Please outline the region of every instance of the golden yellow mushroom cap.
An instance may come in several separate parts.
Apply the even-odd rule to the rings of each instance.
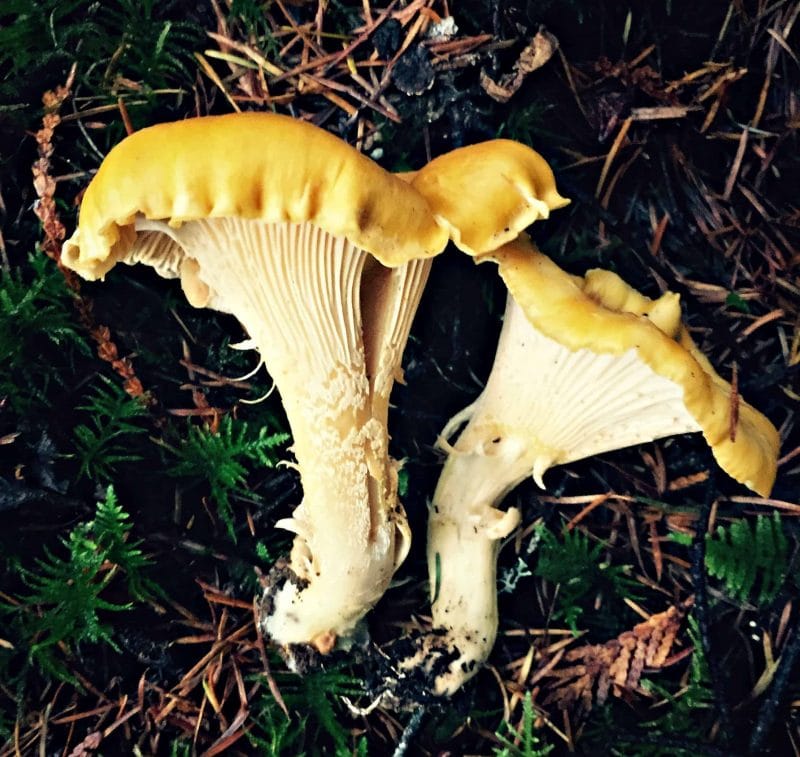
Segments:
[[[100,278],[128,251],[135,237],[133,225],[137,216],[164,221],[175,227],[195,219],[231,217],[293,223],[309,222],[364,249],[389,266],[397,266],[411,259],[430,257],[440,252],[447,243],[447,231],[438,225],[424,198],[408,185],[336,137],[315,126],[285,116],[263,113],[241,113],[190,119],[148,127],[126,138],[107,155],[82,200],[78,233],[64,245],[64,263],[87,278]]]
[[[529,147],[514,141],[498,139],[453,150],[433,160],[415,174],[411,183],[427,200],[440,223],[448,228],[452,240],[462,251],[474,255],[490,251],[512,240],[529,225],[541,218],[547,218],[551,210],[561,208],[569,203],[556,189],[554,174],[543,157]]]
[[[763,496],[768,496],[775,480],[780,442],[777,430],[765,416],[741,399],[738,405],[738,419],[731,439],[732,390],[730,384],[720,377],[693,341],[681,321],[678,295],[667,293],[655,301],[640,294],[611,271],[592,270],[583,278],[568,275],[547,257],[539,252],[524,233],[519,239],[481,258],[495,261],[512,296],[535,328],[573,351],[585,349],[604,354],[620,355],[631,350],[654,372],[683,388],[683,404],[701,429],[719,465],[732,477]]]

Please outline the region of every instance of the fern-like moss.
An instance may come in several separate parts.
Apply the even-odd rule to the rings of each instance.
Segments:
[[[104,621],[105,614],[131,609],[132,602],[117,603],[105,599],[106,588],[122,573],[130,600],[148,599],[157,588],[141,574],[151,564],[139,548],[139,543],[127,541],[131,526],[129,516],[118,504],[113,489],[109,488],[103,501],[97,503],[95,520],[76,526],[61,542],[64,556],[44,547],[44,557],[36,558],[34,569],[17,564],[15,569],[29,591],[12,603],[0,604],[0,615],[6,616],[7,625],[15,641],[14,648],[27,656],[26,664],[35,666],[59,679],[74,681],[64,660],[64,653],[71,657],[85,643],[104,643],[117,650],[111,626]],[[13,651],[1,650],[0,669],[11,662]]]
[[[173,476],[206,481],[210,488],[211,497],[218,507],[219,513],[231,538],[236,541],[231,500],[234,496],[246,496],[247,464],[252,463],[266,467],[273,467],[277,461],[275,450],[289,439],[288,434],[282,432],[270,433],[268,428],[263,426],[255,433],[245,421],[235,421],[228,415],[221,422],[216,433],[205,427],[191,426],[185,439],[177,447],[165,446],[176,457],[176,461],[167,471]]]
[[[133,438],[146,432],[146,428],[135,422],[147,416],[147,408],[138,400],[128,395],[114,382],[102,377],[102,384],[95,387],[84,403],[77,408],[88,415],[87,423],[77,425],[73,431],[75,448],[80,462],[78,477],[85,477],[90,480],[108,483],[113,480],[116,464],[140,460],[141,456],[133,451]]]
[[[63,375],[71,365],[73,353],[79,351],[87,355],[90,351],[80,333],[72,305],[73,295],[67,288],[62,275],[44,254],[31,255],[25,275],[18,271],[0,271],[0,355],[3,359],[0,374],[0,397],[6,397],[13,410],[21,415],[49,409],[48,393],[51,387],[64,385]],[[31,359],[32,354],[38,356],[36,360]]]
[[[251,744],[264,754],[280,755],[285,754],[334,754],[338,757],[366,754],[366,743],[362,738],[354,746],[353,738],[342,717],[341,701],[343,697],[355,697],[364,694],[364,684],[344,670],[340,665],[332,668],[316,670],[302,677],[289,673],[276,672],[274,676],[290,715],[288,719],[270,692],[264,692],[254,704],[250,714],[255,727],[247,733]],[[328,739],[333,749],[323,745]]]
[[[557,601],[553,618],[563,618],[573,631],[577,634],[577,623],[584,610],[582,603],[591,591],[605,591],[617,596],[637,597],[638,584],[629,577],[629,566],[613,566],[602,559],[603,543],[590,541],[589,536],[579,529],[564,532],[560,538],[542,524],[535,529],[535,538],[539,539],[538,560],[533,574],[559,586]]]
[[[543,744],[534,726],[538,714],[534,709],[530,692],[526,692],[525,696],[522,701],[522,718],[517,728],[512,727],[508,722],[504,721],[494,735],[502,745],[494,750],[495,757],[545,757],[555,748],[551,745]]]
[[[728,526],[718,526],[715,534],[708,537],[706,544],[706,564],[709,574],[722,580],[729,595],[741,601],[754,600],[759,606],[772,601],[781,587],[786,576],[789,557],[788,538],[784,535],[781,517],[776,511],[769,515],[758,516],[753,524],[747,520],[739,520]]]
[[[10,0],[3,5],[3,24],[0,29],[0,102],[17,97],[17,86],[21,75],[61,64],[65,71],[73,61],[77,63],[80,82],[98,97],[114,101],[119,97],[129,99],[133,118],[138,120],[137,107],[147,109],[156,93],[180,94],[182,87],[188,90],[193,82],[196,66],[193,55],[203,39],[203,33],[197,24],[185,19],[187,10],[174,1],[156,3],[151,0],[115,0],[99,3],[88,0]]]

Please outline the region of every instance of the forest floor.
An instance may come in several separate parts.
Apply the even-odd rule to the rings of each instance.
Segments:
[[[511,755],[564,754],[671,755],[800,754],[800,428],[800,210],[797,177],[800,173],[800,2],[760,0],[632,3],[541,0],[535,3],[428,0],[353,3],[290,1],[10,0],[0,14],[0,755],[164,754]],[[154,123],[242,110],[276,111],[312,121],[353,144],[391,171],[413,170],[454,147],[502,136],[529,144],[548,160],[570,205],[530,230],[542,250],[572,274],[608,267],[648,296],[678,292],[688,330],[723,378],[776,425],[782,440],[777,480],[769,499],[748,491],[718,469],[700,435],[684,435],[549,470],[546,493],[530,481],[514,490],[503,505],[520,507],[523,521],[499,557],[500,631],[488,664],[451,699],[373,706],[381,659],[397,638],[430,627],[424,538],[427,509],[443,459],[434,442],[449,418],[477,397],[490,369],[506,294],[495,268],[450,249],[436,260],[404,358],[405,381],[392,394],[391,455],[404,461],[400,488],[416,540],[392,587],[366,620],[363,643],[299,678],[260,635],[253,611],[260,577],[290,546],[290,535],[272,527],[302,499],[298,474],[277,462],[291,458],[279,396],[248,405],[271,386],[264,371],[243,381],[253,358],[228,347],[246,337],[234,318],[189,306],[178,287],[141,266],[114,271],[104,283],[82,283],[57,266],[62,242],[74,229],[81,195],[108,150],[128,134]]]

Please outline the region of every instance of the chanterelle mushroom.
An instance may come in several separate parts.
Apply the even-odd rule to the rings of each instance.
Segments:
[[[518,239],[481,258],[496,261],[510,294],[493,367],[481,396],[446,425],[440,444],[449,452],[430,507],[428,550],[434,632],[418,640],[418,652],[400,665],[407,676],[424,675],[435,694],[450,695],[476,672],[493,647],[497,626],[495,575],[498,544],[519,522],[519,511],[495,509],[505,494],[531,474],[540,486],[546,468],[677,433],[702,431],[719,465],[735,479],[766,496],[775,478],[779,439],[776,429],[763,415],[741,400],[734,435],[731,431],[731,387],[713,369],[681,324],[679,296],[668,292],[655,301],[643,296],[610,271],[594,270],[581,279],[563,272],[522,234]],[[452,447],[446,440],[466,423]]]
[[[542,156],[518,142],[499,139],[459,148],[435,158],[413,176],[412,184],[427,200],[438,221],[447,228],[455,245],[468,255],[478,255],[494,250],[517,237],[519,233],[536,221],[549,216],[550,211],[566,206],[570,202],[558,193],[553,172]]]
[[[410,539],[404,511],[398,499],[396,465],[388,456],[387,412],[389,395],[432,256],[444,250],[449,232],[435,220],[425,199],[405,181],[393,176],[337,138],[316,127],[283,116],[251,113],[193,119],[151,127],[130,136],[111,151],[87,189],[81,206],[79,228],[64,247],[62,262],[88,279],[102,278],[117,262],[147,262],[164,276],[179,277],[190,303],[233,313],[247,330],[278,387],[291,427],[305,497],[292,516],[277,524],[296,534],[288,565],[274,571],[262,607],[263,630],[282,646],[308,642],[324,654],[380,597],[407,551]]]

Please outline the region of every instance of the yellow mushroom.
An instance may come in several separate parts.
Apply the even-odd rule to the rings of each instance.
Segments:
[[[583,278],[566,275],[523,234],[517,241],[481,258],[496,262],[510,295],[507,332],[516,333],[521,346],[498,350],[495,361],[496,373],[503,374],[502,366],[516,351],[539,355],[537,382],[543,370],[555,371],[547,382],[549,398],[530,398],[542,408],[531,413],[531,426],[516,420],[519,429],[527,428],[528,447],[541,440],[532,468],[538,483],[547,467],[678,433],[701,430],[719,466],[738,482],[767,497],[776,477],[779,436],[771,421],[743,400],[739,401],[737,421],[732,429],[731,386],[715,372],[682,323],[679,296],[669,291],[655,301],[640,294],[611,271],[591,270]],[[552,405],[548,419],[544,403]]]
[[[449,696],[474,675],[491,651],[498,626],[495,575],[499,544],[517,525],[521,516],[514,507],[504,512],[496,508],[505,495],[530,475],[543,487],[542,475],[549,467],[678,433],[702,431],[718,463],[730,476],[766,497],[775,479],[780,437],[773,425],[745,401],[740,401],[734,435],[731,431],[731,387],[713,369],[681,324],[679,296],[669,292],[654,301],[638,293],[615,274],[601,270],[590,271],[585,277],[570,276],[537,250],[524,232],[518,239],[477,259],[494,261],[510,292],[492,371],[479,398],[449,421],[439,442],[448,455],[431,504],[428,537],[428,555],[434,632],[418,640],[417,653],[400,664],[405,676],[423,670],[434,693]],[[462,429],[452,446],[448,439]]]
[[[566,206],[570,201],[558,193],[553,172],[542,156],[520,143],[508,140],[493,140],[453,150],[434,159],[413,176],[411,183],[427,200],[436,218],[448,231],[452,240],[461,251],[473,256],[491,251],[516,238],[518,234],[537,220],[549,218],[550,211]]]
[[[337,138],[316,127],[282,116],[252,113],[193,119],[151,127],[128,137],[110,152],[86,191],[80,210],[79,228],[64,247],[62,262],[88,279],[102,278],[117,262],[145,262],[167,277],[179,277],[190,303],[233,313],[246,329],[278,387],[293,433],[293,449],[305,493],[301,505],[277,525],[296,533],[288,565],[274,571],[261,608],[264,632],[281,645],[308,643],[327,653],[382,595],[408,550],[411,535],[397,493],[397,465],[388,455],[387,417],[389,396],[432,257],[447,245],[448,232],[436,222],[424,198],[405,181],[393,176]]]
[[[557,194],[551,169],[534,151],[503,139],[454,151],[413,174],[394,177],[335,137],[311,125],[277,115],[251,113],[189,120],[147,128],[125,139],[107,156],[83,197],[78,230],[64,246],[62,262],[88,279],[102,278],[117,262],[149,264],[165,277],[178,277],[189,302],[234,314],[248,332],[278,387],[291,427],[305,497],[290,517],[276,524],[296,534],[288,563],[275,567],[261,605],[263,631],[282,646],[309,644],[326,654],[379,599],[408,550],[410,533],[397,493],[397,465],[388,456],[387,420],[389,396],[432,257],[442,251],[451,237],[467,253],[487,249],[487,235],[495,247],[566,201]],[[485,188],[495,200],[489,209],[456,194],[459,182]],[[469,221],[479,212],[482,221],[472,228]]]

